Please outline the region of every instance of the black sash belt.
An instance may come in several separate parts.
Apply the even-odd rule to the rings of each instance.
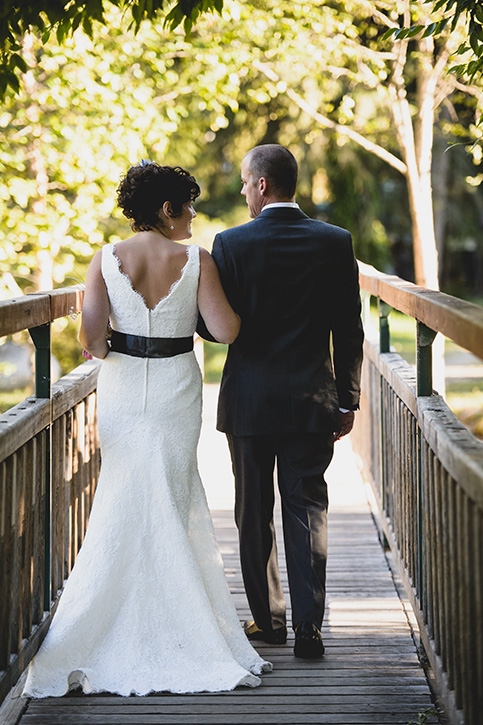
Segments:
[[[128,334],[123,333],[113,330],[111,334],[110,345],[112,351],[142,358],[163,358],[170,357],[189,352],[193,350],[193,337],[173,338],[154,338]]]

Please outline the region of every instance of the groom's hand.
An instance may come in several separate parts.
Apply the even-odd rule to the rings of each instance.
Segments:
[[[354,411],[350,411],[346,412],[340,412],[340,416],[341,426],[340,430],[334,434],[334,442],[340,439],[344,436],[350,433],[353,427],[355,415]]]

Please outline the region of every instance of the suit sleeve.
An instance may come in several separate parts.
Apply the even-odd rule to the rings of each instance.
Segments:
[[[230,245],[227,246],[222,234],[216,234],[213,245],[212,255],[219,271],[221,283],[230,304],[237,313],[241,315],[238,291],[239,283],[237,271],[232,254],[229,253],[230,249]]]
[[[364,336],[361,318],[361,308],[358,265],[354,255],[350,234],[340,242],[341,251],[337,266],[337,275],[333,278],[336,285],[333,296],[332,331],[334,372],[340,407],[355,411],[359,406],[362,357],[362,348]]]

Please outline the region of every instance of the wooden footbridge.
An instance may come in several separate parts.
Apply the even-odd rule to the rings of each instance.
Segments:
[[[258,646],[260,653],[275,665],[258,689],[239,688],[229,693],[182,696],[159,693],[147,697],[85,696],[73,693],[63,698],[29,702],[19,697],[26,667],[45,636],[62,587],[82,543],[98,475],[99,457],[96,424],[96,385],[98,364],[92,360],[50,386],[50,322],[81,309],[82,288],[70,288],[0,303],[0,336],[28,329],[36,346],[36,394],[0,417],[0,701],[0,724],[10,725],[158,723],[261,724],[323,724],[435,722],[474,725],[481,722],[483,690],[483,445],[462,426],[431,387],[431,344],[438,331],[483,359],[483,310],[446,295],[426,290],[361,265],[361,288],[367,304],[371,295],[378,299],[380,324],[378,344],[366,341],[362,405],[353,439],[340,441],[328,475],[331,501],[329,515],[328,605],[323,631],[327,654],[321,661],[309,662],[294,659],[292,635],[284,647]],[[226,493],[233,486],[222,435],[214,433],[213,413],[216,391],[207,386],[200,459],[230,586],[241,620],[249,617],[239,569],[236,535]],[[393,307],[417,319],[417,372],[390,349],[389,313]],[[207,445],[215,444],[221,453],[205,455]],[[217,492],[209,480],[214,479],[224,487]],[[207,460],[223,461],[214,471]]]

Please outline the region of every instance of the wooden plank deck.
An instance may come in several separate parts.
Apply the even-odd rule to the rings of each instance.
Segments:
[[[419,662],[410,624],[414,621],[398,594],[388,560],[380,544],[362,483],[354,461],[349,441],[340,441],[328,475],[331,500],[329,516],[328,605],[323,630],[326,653],[322,660],[313,662],[298,660],[293,656],[293,633],[289,634],[288,645],[277,647],[261,644],[256,646],[263,657],[274,662],[274,672],[263,676],[263,684],[257,688],[240,688],[230,693],[186,695],[162,694],[139,698],[123,698],[109,695],[95,696],[70,695],[63,698],[30,701],[19,725],[73,725],[170,724],[193,723],[209,725],[274,724],[300,725],[309,723],[326,724],[407,724],[432,705],[430,692],[424,672]],[[231,510],[213,510],[213,516],[231,590],[241,621],[250,617],[240,573],[236,533]],[[219,490],[225,504],[230,490],[230,473],[224,453],[217,457],[211,452],[209,459],[223,462],[215,474],[225,488]],[[215,395],[210,391],[205,397],[205,419],[211,427]],[[215,441],[215,446],[225,442],[210,432],[201,445]],[[217,499],[216,489],[207,487],[211,506]],[[281,566],[285,590],[287,586],[285,567]],[[284,550],[279,536],[281,555]],[[437,722],[431,716],[427,722]]]

